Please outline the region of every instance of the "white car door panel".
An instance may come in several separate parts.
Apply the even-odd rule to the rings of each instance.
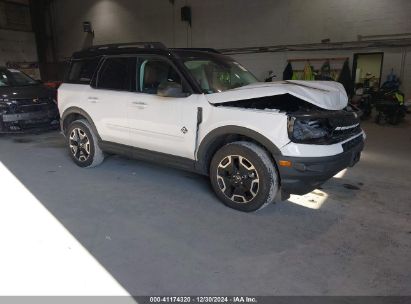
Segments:
[[[127,105],[129,100],[134,96],[134,92],[131,92],[132,88],[132,76],[135,72],[135,67],[136,59],[133,57],[118,57],[114,56],[106,58],[98,72],[96,85],[97,89],[91,89],[90,93],[87,98],[87,102],[93,110],[93,118],[97,129],[103,141],[106,141],[128,145],[129,143],[129,132],[127,116]]]
[[[102,140],[107,141],[124,144],[129,143],[129,137],[127,117],[127,101],[133,93],[100,89],[93,89],[91,90],[87,100],[88,106],[91,112],[90,114]]]
[[[129,102],[127,110],[130,130],[130,141],[135,147],[174,155],[187,158],[194,159],[194,155],[197,132],[197,108],[201,106],[200,99],[200,95],[192,95],[184,98],[162,97],[153,94],[135,93],[133,101]]]

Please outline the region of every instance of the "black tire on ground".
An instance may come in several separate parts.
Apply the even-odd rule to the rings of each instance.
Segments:
[[[226,145],[216,152],[212,159],[210,167],[210,178],[213,189],[220,200],[229,207],[244,212],[252,212],[260,209],[273,202],[277,194],[279,188],[278,183],[278,174],[274,162],[266,150],[256,144],[245,141],[238,141]]]
[[[93,131],[88,121],[84,119],[80,119],[75,121],[70,124],[67,130],[66,136],[66,140],[69,153],[73,161],[79,166],[85,168],[89,168],[94,167],[100,164],[104,161],[104,154],[98,145],[98,140],[96,135]]]

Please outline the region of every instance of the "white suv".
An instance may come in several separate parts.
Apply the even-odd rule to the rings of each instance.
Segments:
[[[241,65],[230,58],[210,49],[168,49],[159,43],[134,43],[97,46],[73,54],[65,82],[58,90],[58,104],[61,116],[61,128],[67,139],[68,148],[73,161],[81,167],[92,167],[102,163],[105,153],[123,154],[131,157],[158,162],[208,175],[219,199],[229,207],[248,212],[257,210],[276,199],[286,199],[291,194],[303,194],[311,191],[341,170],[356,163],[363,148],[365,135],[360,126],[356,114],[347,109],[347,96],[342,85],[334,82],[312,81],[284,81],[269,83],[259,83],[256,78]]]

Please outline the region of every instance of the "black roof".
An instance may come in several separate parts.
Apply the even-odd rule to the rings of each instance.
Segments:
[[[174,55],[179,58],[203,58],[207,59],[208,58],[216,60],[226,60],[231,57],[222,54],[217,51],[212,49],[186,48],[171,48],[173,49],[169,49],[173,54]]]
[[[137,42],[133,43],[109,44],[101,45],[97,45],[74,53],[72,57],[74,59],[78,59],[90,57],[97,57],[107,55],[139,54],[154,54],[166,56],[187,57],[199,57],[197,56],[206,57],[217,57],[221,56],[217,50],[209,48],[168,48],[159,42]]]
[[[170,52],[164,49],[152,48],[148,49],[144,48],[124,47],[125,48],[109,49],[87,49],[73,53],[72,59],[78,59],[90,57],[95,57],[107,55],[111,55],[134,54],[150,54],[169,55]]]

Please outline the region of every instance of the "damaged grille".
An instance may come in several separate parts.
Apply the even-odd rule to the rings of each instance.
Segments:
[[[351,115],[343,115],[329,118],[328,121],[331,128],[331,137],[333,142],[338,142],[342,140],[346,139],[360,133],[361,131],[360,122],[357,118],[350,114]]]
[[[330,125],[335,128],[342,127],[349,127],[354,126],[359,124],[359,120],[351,114],[347,115],[348,114],[340,114],[342,115],[337,115],[328,119]]]
[[[361,128],[359,124],[354,125],[350,126],[342,129],[337,128],[333,130],[332,135],[332,137],[341,138],[347,138],[355,135],[361,132]]]

